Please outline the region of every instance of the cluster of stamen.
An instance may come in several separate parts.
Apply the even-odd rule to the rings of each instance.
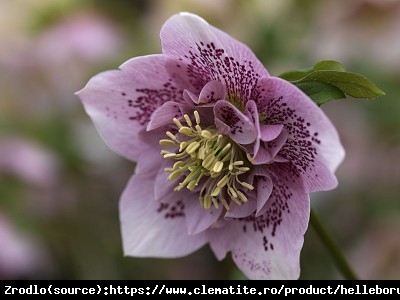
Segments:
[[[249,200],[243,191],[255,188],[250,184],[239,180],[239,176],[250,170],[250,165],[244,157],[242,151],[229,137],[219,134],[216,128],[210,127],[203,129],[200,123],[200,117],[198,112],[194,110],[195,125],[187,114],[183,115],[186,125],[183,125],[176,117],[172,120],[179,130],[175,135],[169,131],[165,132],[169,139],[164,139],[160,140],[160,145],[168,147],[174,147],[175,151],[162,150],[161,153],[164,158],[168,158],[176,160],[172,167],[165,168],[165,171],[170,172],[168,179],[172,181],[178,178],[183,178],[174,189],[174,191],[179,191],[186,187],[191,191],[198,190],[200,203],[203,208],[208,209],[213,205],[218,209],[220,202],[228,211],[232,201],[239,205]]]

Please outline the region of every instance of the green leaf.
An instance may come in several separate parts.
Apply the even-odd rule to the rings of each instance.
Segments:
[[[332,60],[321,60],[316,63],[312,68],[296,70],[292,71],[285,72],[277,76],[288,81],[294,81],[299,80],[312,73],[319,70],[326,70],[343,71],[344,73],[345,69],[344,66],[339,62]]]
[[[308,82],[304,83],[300,83],[296,85],[310,97],[313,101],[319,105],[321,105],[326,102],[335,99],[340,99],[345,98],[345,94],[338,88],[328,83],[322,82]]]
[[[359,74],[350,72],[346,72],[344,66],[339,62],[332,60],[320,60],[312,68],[290,71],[282,73],[278,77],[289,81],[297,86],[305,92],[312,99],[319,105],[320,105],[330,100],[345,98],[349,96],[356,98],[361,98],[372,99],[385,94],[385,93],[369,80],[365,77]]]
[[[312,69],[313,70],[328,70],[345,72],[345,68],[343,64],[337,61],[331,60],[321,60],[316,63]]]
[[[336,71],[329,71],[321,70],[319,71],[315,71],[294,83],[297,85],[301,83],[320,82],[328,83],[340,89],[344,93],[349,96],[356,98],[363,98],[372,99],[385,93],[377,87],[372,82],[362,75],[350,72]]]

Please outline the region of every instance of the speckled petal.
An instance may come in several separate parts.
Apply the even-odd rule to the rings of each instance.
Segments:
[[[295,184],[280,177],[281,172],[276,170],[273,191],[266,205],[267,209],[265,213],[257,218],[253,216],[241,219],[232,220],[223,227],[207,231],[212,249],[219,260],[223,259],[227,253],[231,250],[233,260],[241,271],[250,279],[298,279],[300,272],[300,253],[304,239],[304,234],[308,226],[309,216],[309,195],[303,191],[301,181]]]
[[[183,101],[181,88],[168,73],[166,66],[169,59],[161,55],[151,55],[131,59],[123,64],[120,69],[103,72],[91,78],[85,87],[76,93],[82,101],[86,111],[91,118],[105,141],[114,151],[131,160],[137,161],[144,145],[137,137],[138,132],[146,128],[153,112],[167,101]]]
[[[234,106],[229,102],[224,100],[220,100],[215,104],[214,108],[214,112],[215,118],[219,120],[219,121],[227,126],[222,126],[218,123],[216,123],[217,127],[221,132],[225,133],[228,126],[229,130],[228,136],[234,141],[239,144],[249,144],[255,141],[257,135],[257,131],[252,121]]]
[[[325,190],[331,189],[337,186],[337,180],[334,172],[344,157],[344,151],[335,128],[319,106],[317,106],[308,96],[295,86],[288,82],[279,78],[271,77],[260,81],[259,85],[264,91],[256,101],[260,114],[268,116],[267,120],[269,125],[276,125],[283,124],[288,133],[288,138],[279,153],[282,156],[295,165],[298,171],[304,178],[305,186],[309,192]]]
[[[225,87],[221,82],[214,80],[212,80],[205,85],[201,91],[199,97],[199,102],[196,104],[216,103],[218,100],[225,99],[226,93]]]
[[[132,177],[122,195],[120,203],[120,217],[124,254],[128,256],[171,258],[185,256],[197,250],[206,243],[205,234],[200,234],[188,236],[185,218],[186,211],[182,200],[178,196],[173,203],[161,203],[154,200],[154,181],[136,175]]]
[[[181,13],[173,16],[166,21],[160,33],[163,52],[166,55],[173,57],[179,61],[177,64],[188,77],[196,90],[200,91],[206,83],[212,80],[217,80],[224,84],[227,90],[228,94],[233,94],[243,99],[249,99],[258,80],[260,78],[269,76],[268,72],[254,54],[247,46],[236,40],[224,32],[210,25],[203,19],[196,15],[189,13]]]
[[[180,117],[181,113],[179,105],[179,103],[170,101],[166,102],[154,111],[147,126],[147,131],[149,131],[163,126],[172,124],[172,122],[173,118],[177,118]]]

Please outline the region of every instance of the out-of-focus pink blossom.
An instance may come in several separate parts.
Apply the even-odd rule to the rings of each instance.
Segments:
[[[97,63],[113,57],[121,45],[121,35],[114,24],[109,20],[94,12],[86,11],[69,15],[42,33],[38,38],[36,42],[36,54],[43,64],[64,64],[76,59],[90,63]]]
[[[46,263],[45,258],[46,256],[43,249],[38,241],[33,238],[33,237],[23,233],[16,228],[4,214],[0,212],[0,244],[1,242],[0,251],[0,279],[13,279],[28,278],[44,268]]]
[[[41,187],[51,187],[55,185],[59,178],[59,162],[56,156],[49,150],[32,141],[18,137],[4,137],[0,138],[0,174],[8,174],[16,177],[27,183]]]

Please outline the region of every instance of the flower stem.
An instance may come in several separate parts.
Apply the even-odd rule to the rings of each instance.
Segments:
[[[348,263],[343,253],[340,248],[328,232],[324,226],[321,222],[318,216],[315,211],[311,207],[310,222],[322,241],[323,242],[333,258],[338,268],[344,277],[345,279],[352,280],[357,280],[357,277]]]

